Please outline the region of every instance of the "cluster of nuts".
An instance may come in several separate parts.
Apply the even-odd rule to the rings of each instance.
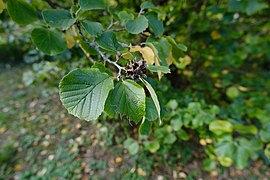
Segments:
[[[141,59],[143,60],[135,61],[137,60],[132,60],[125,68],[126,73],[126,77],[130,78],[136,81],[140,80],[139,79],[139,78],[144,77],[147,71],[146,68],[147,64],[145,60]]]

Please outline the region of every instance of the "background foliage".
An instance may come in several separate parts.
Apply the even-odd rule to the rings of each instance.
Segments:
[[[28,2],[40,13],[34,18],[28,18],[28,22],[21,21],[21,25],[35,22],[30,25],[20,26],[13,23],[6,9],[1,13],[0,46],[1,72],[1,92],[0,135],[2,139],[0,157],[1,167],[0,172],[3,179],[16,176],[23,178],[43,176],[47,177],[78,178],[94,175],[101,178],[106,172],[113,173],[115,178],[120,177],[141,178],[162,176],[169,179],[182,177],[195,178],[203,175],[227,177],[243,176],[250,177],[249,173],[269,177],[270,139],[270,98],[269,94],[270,84],[269,77],[270,43],[269,2],[265,0],[193,1],[152,1],[157,7],[158,18],[164,22],[164,35],[169,35],[178,43],[183,43],[188,47],[188,51],[181,54],[181,58],[172,60],[171,73],[163,76],[160,81],[154,76],[149,82],[156,91],[161,107],[162,126],[156,121],[139,126],[117,116],[112,117],[102,113],[98,122],[86,123],[67,115],[57,100],[57,89],[60,78],[77,67],[89,67],[93,65],[66,31],[66,43],[74,48],[63,50],[56,47],[61,54],[51,51],[45,51],[49,56],[36,50],[34,44],[39,47],[35,41],[31,42],[30,33],[33,28],[38,27],[37,18],[46,16],[43,10],[59,6],[63,8],[71,6],[72,1],[45,1],[33,0]],[[140,12],[141,1],[109,1],[112,11],[126,13]],[[86,15],[93,20],[101,23],[103,28],[110,25],[110,15],[106,11],[98,10]],[[119,41],[129,43],[133,35],[119,31],[116,35]],[[138,37],[131,43],[135,44],[145,40],[145,37]],[[159,52],[165,49],[163,42],[158,42],[156,46],[160,45]],[[136,33],[137,29],[127,26],[131,33]],[[157,118],[150,113],[147,121]],[[41,33],[43,37],[46,33],[32,31],[32,35]],[[145,101],[151,107],[152,102],[150,98]],[[4,3],[18,3],[19,1],[10,0]],[[254,166],[259,172],[255,173],[251,170]],[[0,0],[0,12],[4,6]],[[27,8],[30,15],[34,9]],[[96,31],[90,31],[89,34],[96,35]],[[85,22],[85,31],[90,22]],[[155,32],[158,37],[160,33],[158,28]],[[106,47],[100,42],[107,51],[112,46]],[[98,60],[99,56],[94,54],[93,58]],[[101,24],[95,24],[98,30]],[[150,19],[154,14],[147,14]],[[5,80],[10,77],[8,85]],[[115,171],[121,172],[118,177]],[[234,167],[243,171],[235,171]],[[100,147],[100,152],[94,150]],[[110,152],[112,156],[105,155]]]

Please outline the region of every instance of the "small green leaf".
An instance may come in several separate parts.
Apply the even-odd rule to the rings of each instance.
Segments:
[[[147,70],[148,69],[153,72],[158,72],[159,71],[165,73],[170,73],[170,68],[165,66],[157,66],[148,64],[147,66]]]
[[[163,24],[158,18],[158,17],[157,13],[152,11],[153,12],[149,12],[145,14],[145,15],[148,20],[150,29],[151,29],[156,36],[161,36],[163,34],[164,30]]]
[[[155,6],[152,2],[146,1],[147,2],[143,2],[140,6],[140,7],[143,11],[143,9],[148,9],[155,8]]]
[[[129,20],[133,20],[134,18],[133,14],[131,14],[125,11],[120,11],[118,14],[118,16],[120,20],[122,26],[125,26],[126,24]]]
[[[264,127],[260,130],[259,134],[262,141],[265,142],[270,142],[270,132],[269,134],[270,130],[270,124],[268,124],[264,125]]]
[[[152,99],[154,102],[158,115],[159,121],[160,126],[162,122],[161,123],[160,112],[160,108],[161,110],[160,106],[157,96],[154,89],[152,87],[147,81],[141,78],[140,80],[142,81],[148,90],[152,98]]]
[[[68,29],[75,23],[76,19],[72,17],[69,11],[62,9],[50,9],[46,10],[43,10],[42,13],[43,19],[52,27],[60,28],[64,30],[66,30]]]
[[[214,132],[215,134],[220,135],[224,133],[231,133],[233,129],[233,127],[231,123],[227,121],[219,120],[215,120],[211,122],[209,126],[210,131]]]
[[[106,102],[105,111],[109,114],[114,114],[114,112],[117,112],[122,114],[123,115],[127,115],[130,119],[136,123],[137,123],[144,117],[145,113],[145,93],[143,87],[131,80],[126,80],[118,83],[115,87],[110,94],[108,99]]]
[[[104,72],[111,76],[113,76],[113,74],[111,70],[105,67],[105,65],[99,62],[95,62],[91,67],[92,68],[96,68],[100,70],[102,72]]]
[[[66,48],[66,41],[62,33],[56,30],[51,30],[43,28],[36,28],[32,31],[31,36],[32,40],[35,45],[36,45],[38,49],[48,55],[53,56],[63,52]]]
[[[103,27],[101,23],[100,25],[100,23],[86,20],[84,20],[83,22],[82,20],[82,25],[87,32],[91,35],[96,36],[103,31]]]
[[[264,150],[264,153],[266,157],[270,160],[270,144],[267,144]]]
[[[21,25],[25,25],[30,24],[38,19],[37,13],[35,9],[29,4],[22,0],[8,0],[7,3],[7,9],[13,21]]]
[[[152,125],[150,121],[149,121],[144,118],[141,123],[140,127],[139,128],[139,133],[142,135],[149,135],[151,130],[151,125]]]
[[[118,42],[115,35],[112,31],[108,31],[106,32],[105,32],[98,36],[96,41],[99,46],[104,49],[111,51],[122,51],[126,49],[122,47]]]
[[[96,120],[100,115],[103,112],[106,99],[107,99],[109,92],[113,87],[113,78],[107,74],[95,68],[89,69],[78,69],[71,71],[68,75],[64,76],[59,85],[60,91],[60,98],[63,104],[70,114],[82,119],[87,120]]]
[[[229,87],[226,91],[226,95],[231,99],[235,99],[234,98],[238,97],[239,93],[238,89],[236,87],[232,86],[233,87]]]
[[[176,131],[180,130],[183,125],[183,123],[181,117],[177,117],[179,116],[175,117],[171,120],[171,125],[174,131]]]
[[[142,15],[139,16],[135,19],[134,20],[130,20],[126,23],[125,27],[129,33],[134,34],[138,34],[146,30],[148,26],[148,21],[146,17]]]
[[[164,139],[163,143],[166,144],[173,144],[177,139],[175,135],[171,133],[169,134],[167,134]]]
[[[159,118],[157,109],[152,98],[147,97],[146,100],[146,114],[145,116],[146,120],[150,121],[154,121]]]
[[[233,161],[230,157],[218,157],[218,160],[222,166],[226,167],[230,167],[232,165]]]
[[[216,169],[216,161],[211,159],[205,159],[203,162],[203,169],[207,171],[211,171]]]
[[[178,50],[186,52],[187,51],[187,47],[183,44],[179,43],[177,44],[173,38],[169,36],[166,37],[166,38],[170,44]]]
[[[156,152],[160,149],[160,145],[158,141],[152,141],[145,143],[146,150],[147,148],[151,153],[155,153]]]
[[[239,132],[237,133],[246,134],[251,134],[256,135],[258,131],[256,127],[256,126],[251,125],[247,126],[240,124],[236,124],[238,125],[234,125],[234,127],[233,127],[235,131]]]
[[[80,6],[82,10],[93,10],[100,9],[104,9],[106,8],[106,4],[104,0],[79,0],[79,6]]]
[[[139,145],[138,142],[131,138],[129,138],[125,140],[124,143],[124,149],[125,147],[128,151],[130,155],[134,155],[138,153],[139,149]]]

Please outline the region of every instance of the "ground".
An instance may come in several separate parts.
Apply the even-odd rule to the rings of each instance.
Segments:
[[[189,152],[193,155],[186,163],[174,161],[174,156],[170,156],[171,154],[160,155],[142,151],[138,156],[129,156],[122,144],[128,134],[119,124],[112,121],[103,122],[105,121],[88,122],[80,120],[68,114],[61,104],[59,99],[57,86],[50,88],[40,83],[36,86],[25,87],[22,82],[22,73],[31,67],[29,66],[23,64],[10,66],[2,65],[0,71],[0,143],[1,147],[0,154],[0,179],[177,179],[181,178],[194,179],[267,179],[270,175],[270,170],[260,161],[253,162],[249,169],[240,171],[233,168],[228,169],[220,168],[219,170],[211,172],[205,172],[201,169],[202,165],[201,159],[196,159],[196,152]],[[129,131],[134,131],[131,126]]]

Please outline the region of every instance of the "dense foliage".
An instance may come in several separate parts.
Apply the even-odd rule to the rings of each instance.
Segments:
[[[61,102],[70,113],[84,120],[113,119],[118,123],[130,123],[134,128],[138,128],[139,136],[130,133],[130,137],[125,140],[124,146],[131,155],[137,154],[141,148],[152,153],[163,154],[167,152],[174,154],[189,142],[201,145],[204,151],[204,169],[208,171],[214,170],[218,164],[225,167],[234,166],[240,169],[247,167],[251,160],[262,159],[269,164],[270,154],[270,82],[269,77],[270,43],[269,2],[260,0],[198,1],[159,1],[147,2],[115,1],[111,0],[107,2],[100,0],[91,1],[83,0],[72,2],[59,1],[43,3],[37,0],[28,1],[20,0],[10,0],[6,2],[0,1],[0,12],[6,7],[1,16],[4,22],[14,29],[19,26],[10,25],[9,16],[15,22],[21,25],[31,35],[32,42],[40,52],[34,52],[29,61],[33,62],[42,59],[48,59],[54,63],[34,64],[35,69],[24,74],[24,81],[27,86],[39,80],[47,81],[54,75],[56,80],[58,73],[65,74],[59,85]],[[67,69],[78,68],[68,73]],[[26,49],[28,54],[34,50]],[[126,118],[128,121],[117,120]]]

